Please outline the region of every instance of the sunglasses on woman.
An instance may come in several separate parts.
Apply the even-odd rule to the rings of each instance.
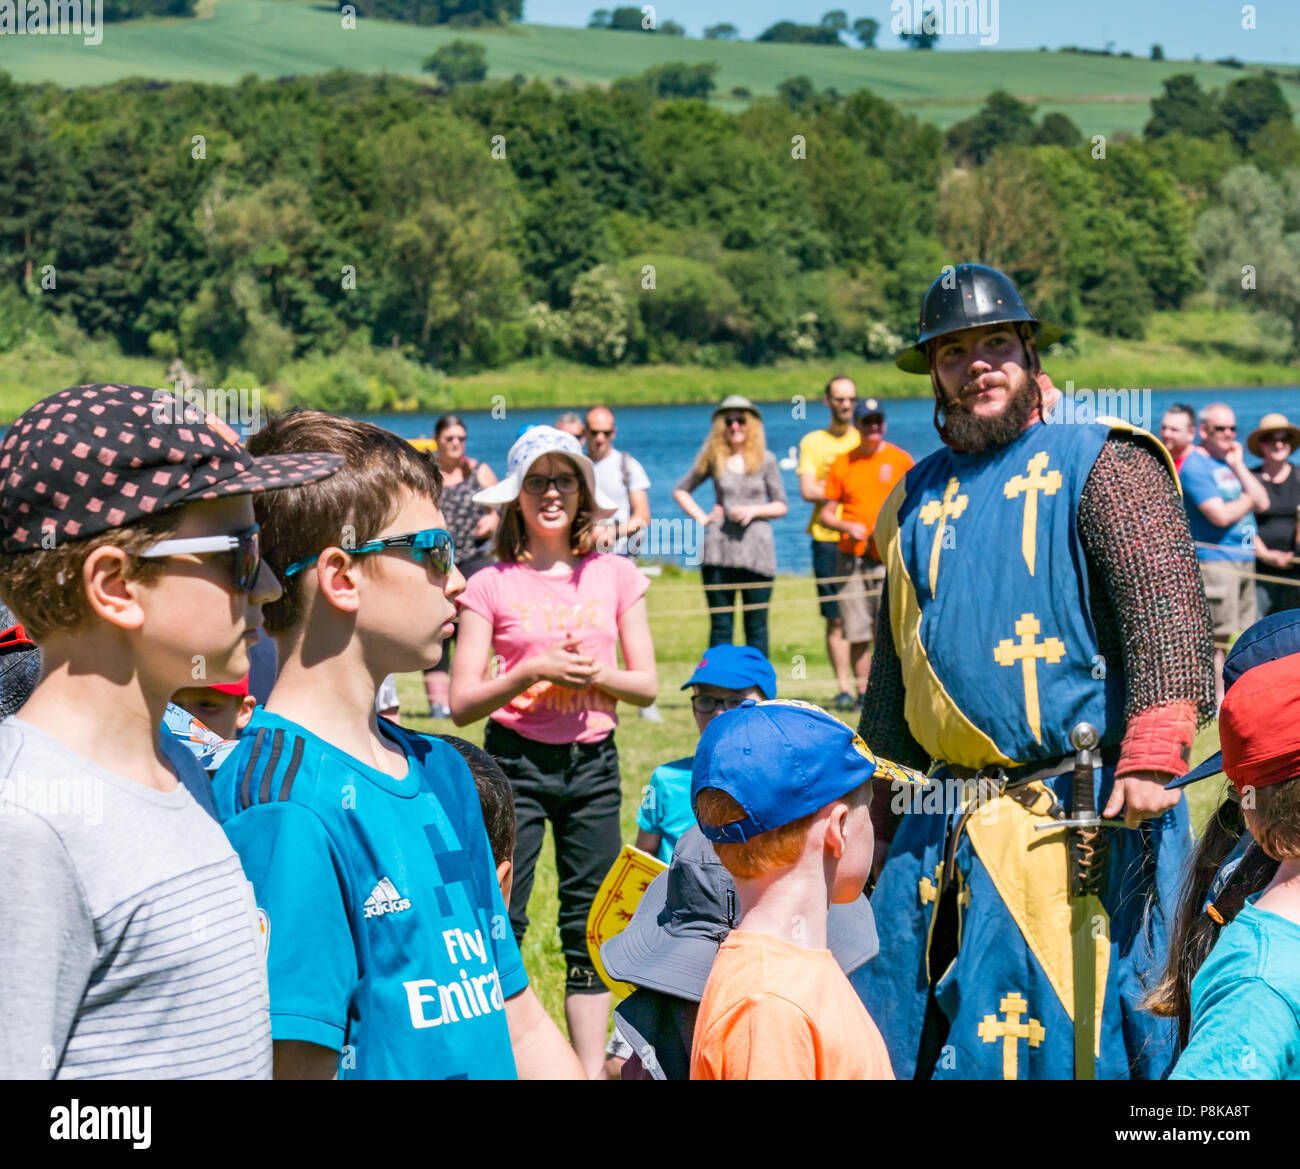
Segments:
[[[547,476],[539,474],[531,474],[524,477],[522,485],[525,492],[534,496],[541,496],[548,490],[550,485],[554,484],[556,488],[561,494],[570,495],[577,492],[579,485],[579,479],[577,475],[569,473],[564,473],[554,476]]]
[[[236,592],[248,593],[255,587],[260,571],[261,562],[259,525],[255,524],[250,528],[236,533],[203,537],[169,539],[154,545],[137,555],[142,559],[159,559],[181,554],[202,555],[232,555],[232,583]]]
[[[443,529],[433,528],[369,541],[353,549],[342,549],[354,557],[389,549],[410,549],[417,563],[430,563],[438,574],[449,577],[454,567],[454,543],[451,534]],[[319,553],[292,563],[283,573],[286,578],[291,577],[318,560]]]
[[[747,426],[748,420],[744,415],[737,415],[735,416],[730,416],[726,418],[726,424],[728,427],[741,426]]]

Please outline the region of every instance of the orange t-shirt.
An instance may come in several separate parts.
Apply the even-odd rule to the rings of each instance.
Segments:
[[[763,934],[735,929],[722,943],[705,988],[694,1031],[690,1074],[691,1080],[798,1079],[894,1079],[888,1053],[877,1027],[828,949],[809,949]]]
[[[831,466],[826,479],[825,492],[827,498],[841,503],[840,520],[865,523],[869,540],[882,506],[892,490],[914,464],[913,459],[903,450],[885,441],[873,455],[862,457],[857,450],[838,457]],[[856,541],[847,534],[841,534],[839,550],[859,557],[867,551],[868,540]]]

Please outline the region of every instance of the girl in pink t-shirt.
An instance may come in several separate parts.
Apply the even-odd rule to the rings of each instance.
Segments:
[[[517,832],[510,917],[520,944],[528,923],[526,910],[547,818],[552,821],[559,883],[561,943],[567,965],[566,1016],[575,1051],[592,1077],[601,1071],[611,1000],[590,962],[585,927],[594,896],[620,850],[621,779],[614,736],[618,700],[648,707],[656,698],[657,676],[644,596],[649,582],[628,558],[592,552],[595,520],[614,514],[614,506],[596,489],[592,465],[571,435],[540,425],[525,432],[509,451],[507,477],[473,496],[476,502],[503,507],[495,543],[498,562],[476,573],[460,598],[458,648],[452,669],[450,705],[454,722],[462,726],[489,715],[484,744],[505,770],[514,792]],[[617,666],[620,647],[626,668]]]

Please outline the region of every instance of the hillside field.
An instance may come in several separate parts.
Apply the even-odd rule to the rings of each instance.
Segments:
[[[914,52],[674,38],[645,34],[523,24],[491,31],[423,27],[359,18],[355,29],[344,29],[338,12],[319,0],[205,0],[196,19],[119,23],[104,26],[102,44],[90,46],[74,36],[0,37],[0,67],[20,81],[76,86],[100,85],[135,76],[156,80],[232,83],[251,73],[265,79],[343,69],[420,76],[420,63],[439,45],[460,38],[485,45],[491,78],[563,79],[572,85],[602,85],[665,61],[718,62],[716,100],[730,109],[744,104],[728,96],[733,87],[745,87],[755,95],[771,94],[782,79],[801,74],[845,94],[864,87],[943,127],[973,114],[987,93],[1001,87],[1036,103],[1040,114],[1058,110],[1070,116],[1085,135],[1139,132],[1149,116],[1149,101],[1168,75],[1192,72],[1205,88],[1218,88],[1241,76],[1243,71],[1210,64],[1024,51]],[[1283,89],[1294,107],[1300,107],[1300,84],[1284,80]]]

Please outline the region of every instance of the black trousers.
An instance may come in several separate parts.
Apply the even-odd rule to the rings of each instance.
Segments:
[[[743,609],[744,642],[768,657],[768,605],[773,589],[773,579],[745,569],[706,564],[700,568],[704,586],[732,586],[708,589],[706,596],[710,614],[709,646],[732,643],[734,627],[734,608],[738,593],[741,606],[756,605],[761,607]]]
[[[551,821],[555,845],[559,900],[559,933],[566,964],[567,993],[604,993],[606,988],[593,969],[586,941],[587,919],[598,890],[621,850],[620,815],[622,792],[617,749],[613,734],[598,743],[548,744],[531,740],[489,718],[483,746],[503,768],[513,788],[516,819],[514,874],[509,911],[516,940],[521,943],[529,923],[527,909],[547,819]]]

